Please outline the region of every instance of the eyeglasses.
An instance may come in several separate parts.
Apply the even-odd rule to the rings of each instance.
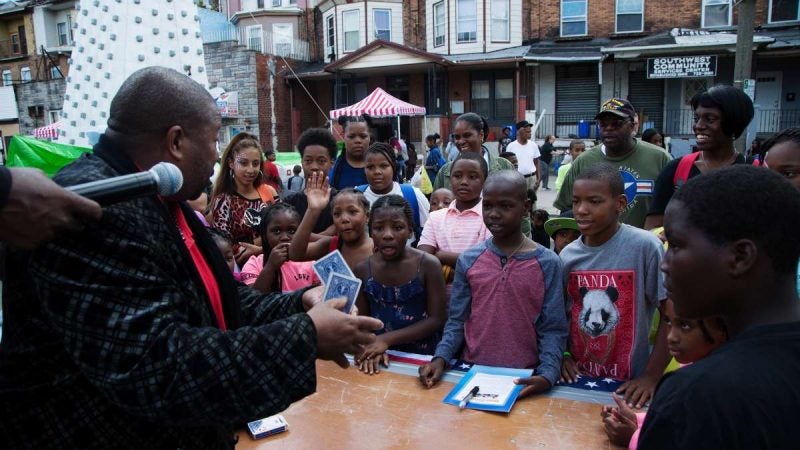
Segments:
[[[602,129],[602,128],[606,128],[617,129],[623,126],[627,123],[630,123],[630,120],[620,118],[616,118],[610,119],[598,119],[596,122],[598,127]]]

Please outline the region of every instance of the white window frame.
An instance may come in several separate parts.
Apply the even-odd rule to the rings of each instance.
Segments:
[[[392,31],[392,13],[391,9],[383,8],[374,8],[373,11],[373,31],[374,39],[379,39],[378,34],[379,33],[377,15],[379,13],[386,13],[388,16],[388,24],[389,28],[380,30],[381,31],[388,31],[389,37],[385,41],[391,41]]]
[[[629,11],[621,12],[619,10],[620,3],[625,0],[616,0],[615,19],[615,33],[619,34],[626,33],[639,33],[644,31],[644,15],[645,5],[644,7],[645,0],[639,0],[640,8],[638,12],[633,12]],[[620,15],[633,15],[638,13],[641,17],[639,29],[633,30],[619,31],[618,27]]]
[[[588,33],[588,0],[561,0],[560,5],[560,37],[573,37],[586,36]],[[566,18],[563,13],[565,3],[578,3],[580,2],[584,4],[584,16],[570,16]],[[575,23],[578,22],[584,22],[584,32],[580,34],[564,34],[564,23]]]
[[[732,24],[733,2],[732,0],[702,0],[701,9],[701,28],[715,28],[730,27]],[[727,25],[718,25],[710,26],[706,25],[705,21],[706,17],[706,8],[710,6],[722,5],[727,3],[728,7]]]
[[[22,83],[28,83],[32,81],[32,76],[30,67],[25,66],[27,67],[22,67],[20,70],[20,79]]]
[[[56,24],[58,45],[61,46],[65,46],[69,45],[69,35],[68,26],[67,22],[60,22]],[[62,26],[63,28],[63,34],[62,31]],[[61,39],[63,35],[63,40]]]
[[[343,45],[343,49],[345,53],[356,51],[360,46],[360,32],[359,28],[360,14],[360,10],[356,9],[342,11],[342,25]],[[355,47],[351,48],[348,48],[347,33],[355,33],[357,40]],[[355,28],[349,30],[347,20],[355,16]]]
[[[447,12],[445,8],[445,1],[440,1],[433,4],[433,47],[439,47],[444,46],[446,42],[446,30]],[[437,22],[437,9],[441,10],[442,14],[441,22]],[[439,34],[438,28],[441,28],[441,33]],[[441,41],[436,41],[441,38]]]
[[[274,23],[272,26],[272,34],[273,54],[283,56],[290,56],[294,51],[293,43],[294,44],[293,24],[289,23]],[[285,51],[279,51],[279,45],[285,45],[288,44],[288,53]],[[281,29],[288,30],[288,33],[284,31],[284,32],[278,31]],[[279,35],[281,38],[284,42],[279,42]],[[287,40],[287,33],[289,38]]]
[[[776,21],[772,19],[773,5],[773,0],[769,0],[767,15],[768,15],[768,23],[772,24],[775,23],[791,23],[795,22],[800,21],[800,0],[794,0],[799,3],[798,8],[798,17],[793,20],[786,20]]]
[[[61,73],[60,71],[59,73],[59,67],[54,65],[50,67],[50,78],[53,79],[62,79],[63,77]]]
[[[335,14],[331,14],[325,19],[326,29],[325,40],[326,58],[331,54],[336,54],[336,37],[335,18]]]
[[[13,85],[13,80],[12,73],[10,69],[5,69],[7,70],[3,70],[2,75],[3,86],[9,86]]]
[[[61,110],[59,109],[57,110],[49,110],[48,113],[49,124],[53,124],[59,121],[60,120],[60,116]]]
[[[264,52],[264,41],[263,28],[261,24],[256,25],[251,25],[246,27],[245,40],[246,38],[246,47],[251,50],[255,50],[257,51]],[[251,31],[257,30],[258,35],[257,38],[255,36],[251,36]],[[254,40],[257,40],[258,44],[258,48],[252,45]]]
[[[490,4],[491,10],[490,16],[491,18],[491,42],[496,42],[505,43],[510,42],[510,0],[491,0]],[[497,25],[504,22],[505,29],[505,37],[495,39],[495,34]],[[505,13],[506,13],[505,17],[496,17],[499,10],[499,8],[494,7],[498,4],[505,4],[506,8]]]
[[[469,43],[473,43],[477,42],[478,26],[478,17],[477,13],[478,1],[476,0],[456,0],[456,43],[459,44]],[[472,2],[475,6],[472,19],[465,19],[465,21],[474,21],[475,25],[474,30],[474,37],[465,39],[462,39],[461,36],[462,32],[460,30],[462,23],[459,17],[460,2]],[[467,31],[466,33],[471,33]]]

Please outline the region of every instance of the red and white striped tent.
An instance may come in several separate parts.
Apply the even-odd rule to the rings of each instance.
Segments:
[[[377,88],[362,100],[350,106],[330,111],[330,118],[335,119],[341,116],[358,116],[365,114],[374,117],[413,116],[424,116],[426,113],[426,108],[407,103],[392,96],[381,88]]]
[[[57,121],[49,125],[34,129],[31,134],[35,137],[39,139],[56,139],[58,136],[58,132],[61,125],[61,121]]]

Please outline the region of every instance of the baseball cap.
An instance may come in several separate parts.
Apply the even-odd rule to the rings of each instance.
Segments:
[[[545,231],[548,235],[552,237],[557,231],[564,229],[570,229],[574,230],[579,231],[576,220],[571,217],[556,217],[550,219],[545,222],[544,227]]]
[[[624,118],[633,120],[635,118],[636,114],[634,107],[629,101],[619,98],[612,98],[605,101],[602,105],[599,112],[595,117],[595,119],[599,118],[602,114],[608,113],[616,115]]]
[[[530,127],[534,124],[532,124],[526,120],[522,120],[516,124],[516,128],[519,129],[527,127]]]

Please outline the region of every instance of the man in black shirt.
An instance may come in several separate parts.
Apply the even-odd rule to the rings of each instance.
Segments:
[[[554,150],[553,142],[554,144],[556,137],[552,135],[546,135],[545,141],[540,150],[539,165],[539,172],[543,190],[551,190],[548,186],[549,180],[549,168],[553,158],[552,153]]]
[[[800,304],[796,289],[798,259],[800,255],[800,238],[795,225],[800,222],[800,193],[778,174],[744,164],[719,169],[689,180],[674,196],[666,211],[664,229],[670,246],[662,265],[668,295],[674,302],[676,315],[690,319],[721,317],[727,326],[730,340],[706,358],[663,379],[645,419],[638,445],[640,449],[675,448],[721,449],[797,448],[796,423],[800,406],[800,384],[796,381],[800,368]]]

